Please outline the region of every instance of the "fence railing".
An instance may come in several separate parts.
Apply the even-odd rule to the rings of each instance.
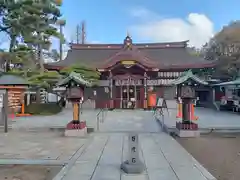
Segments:
[[[103,123],[107,115],[107,108],[101,108],[99,112],[98,112],[96,116],[97,122],[97,131],[101,130],[100,129],[100,123]]]

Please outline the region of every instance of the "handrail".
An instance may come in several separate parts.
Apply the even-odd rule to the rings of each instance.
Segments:
[[[107,112],[107,110],[106,112],[107,108],[101,108],[99,112],[98,112],[96,116],[97,120],[97,130],[99,131],[100,122],[103,123],[104,122],[105,114],[103,113]],[[101,114],[101,118],[100,120],[100,116]]]
[[[98,111],[97,116],[99,116],[102,111],[103,113],[104,108],[101,108],[99,112]]]

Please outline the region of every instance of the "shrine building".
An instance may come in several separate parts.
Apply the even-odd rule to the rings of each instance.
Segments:
[[[97,69],[101,74],[98,86],[97,87],[87,88],[85,92],[85,98],[95,99],[95,108],[102,108],[106,107],[111,108],[146,108],[149,94],[155,92],[158,97],[163,97],[166,99],[174,99],[176,95],[176,87],[170,85],[172,80],[178,78],[184,71],[189,70],[209,68],[213,68],[215,64],[198,57],[190,54],[187,45],[188,41],[160,43],[133,43],[132,38],[128,36],[124,39],[122,44],[71,44],[67,56],[64,60],[53,63],[44,64],[48,70],[58,70],[64,67],[78,63],[86,65]]]

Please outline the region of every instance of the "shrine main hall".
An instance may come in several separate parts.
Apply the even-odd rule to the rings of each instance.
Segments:
[[[126,36],[122,44],[70,44],[70,49],[65,59],[57,62],[45,64],[45,67],[49,70],[59,70],[62,68],[75,64],[82,64],[97,69],[101,74],[98,86],[89,88],[86,88],[84,98],[95,100],[95,107],[98,108],[147,108],[149,95],[154,92],[158,97],[163,97],[166,99],[174,99],[176,95],[176,87],[171,85],[171,81],[179,77],[184,71],[198,69],[213,68],[215,64],[193,55],[189,53],[187,46],[188,41],[160,43],[133,43],[131,36]]]

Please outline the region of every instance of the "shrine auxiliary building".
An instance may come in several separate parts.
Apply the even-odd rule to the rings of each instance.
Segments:
[[[124,40],[122,44],[71,44],[71,48],[68,52],[67,57],[63,60],[55,63],[45,64],[45,67],[50,70],[56,70],[70,65],[79,63],[87,65],[97,69],[101,74],[99,85],[85,90],[85,98],[90,98],[95,100],[95,108],[101,108],[107,107],[112,108],[146,108],[149,94],[155,92],[159,96],[165,97],[167,99],[174,99],[176,95],[176,88],[170,85],[171,80],[177,78],[185,71],[191,69],[212,68],[215,64],[190,54],[187,48],[187,41],[180,42],[158,43],[142,43],[134,44],[128,35]]]

